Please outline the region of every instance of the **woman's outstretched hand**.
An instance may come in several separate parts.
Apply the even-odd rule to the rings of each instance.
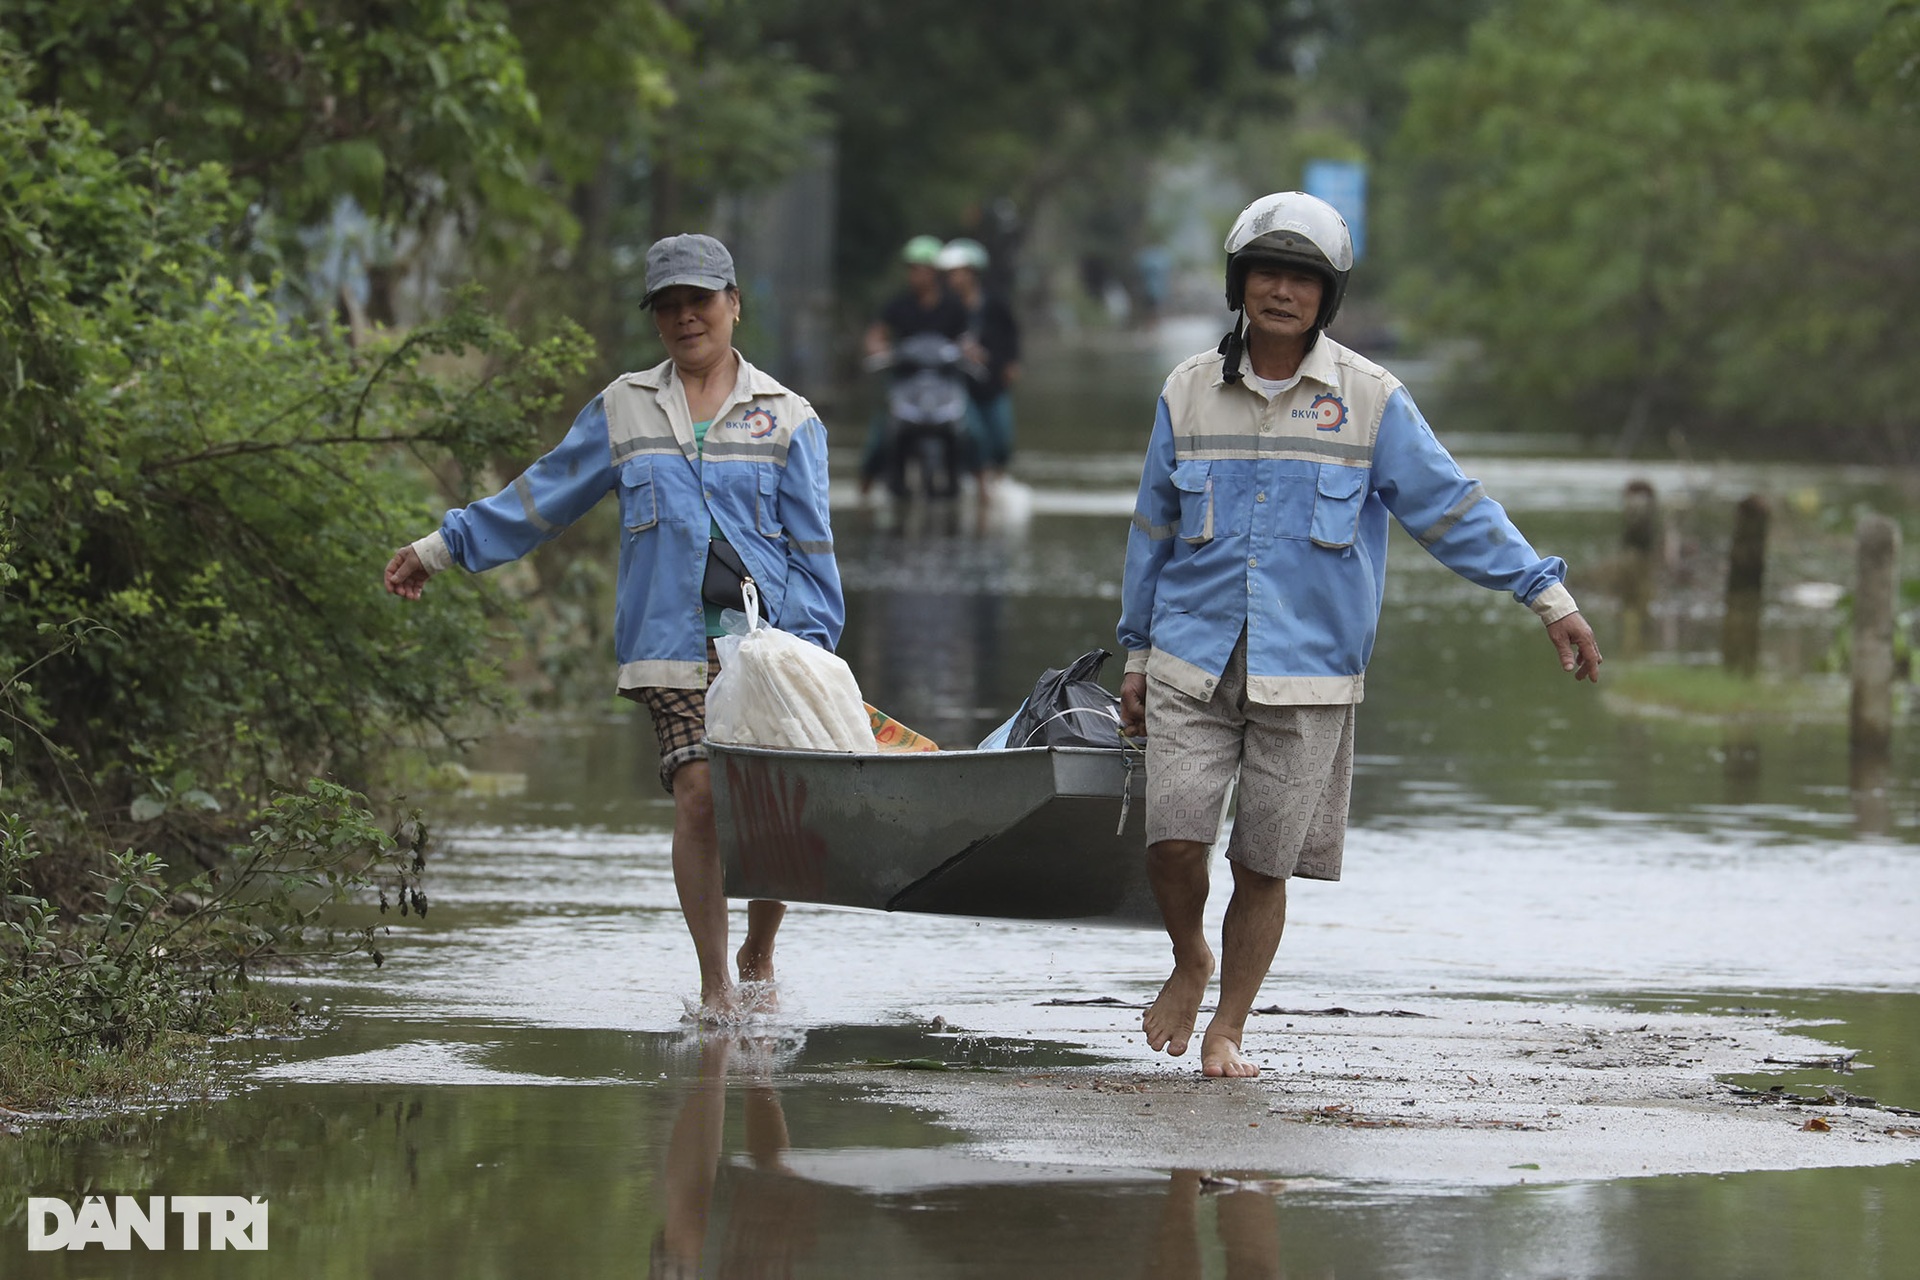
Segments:
[[[421,597],[424,586],[431,575],[411,545],[398,549],[384,570],[384,582],[387,592],[409,600],[417,600]]]

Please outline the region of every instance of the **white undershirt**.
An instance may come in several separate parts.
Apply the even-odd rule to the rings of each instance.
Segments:
[[[1294,388],[1300,380],[1301,375],[1298,370],[1292,377],[1282,380],[1273,380],[1262,377],[1248,369],[1246,376],[1249,383],[1270,401],[1276,397]]]

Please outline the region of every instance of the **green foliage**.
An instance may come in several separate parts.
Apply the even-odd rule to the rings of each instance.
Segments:
[[[469,236],[498,241],[505,230],[541,221],[549,212],[534,175],[540,137],[539,111],[502,6],[481,0],[140,0],[0,0],[5,26],[32,61],[24,93],[35,106],[60,106],[89,118],[113,152],[126,156],[158,148],[187,166],[214,161],[230,170],[240,191],[287,231],[318,219],[344,194],[393,227],[425,228],[445,217],[485,209],[492,216],[469,225]]]
[[[0,814],[0,1067],[42,1081],[108,1081],[134,1056],[161,1070],[175,1036],[225,1029],[241,1007],[230,992],[265,960],[375,948],[370,927],[339,938],[326,927],[334,907],[380,886],[398,894],[402,914],[424,910],[418,826],[384,833],[341,777],[364,787],[388,749],[507,701],[491,652],[501,611],[474,582],[452,581],[419,606],[385,596],[378,572],[392,548],[437,517],[434,478],[458,490],[559,405],[559,387],[583,366],[587,349],[576,329],[526,342],[487,314],[472,291],[454,294],[437,322],[351,341],[333,325],[290,317],[273,288],[234,274],[221,246],[248,198],[220,164],[180,165],[152,150],[124,154],[77,112],[33,101],[25,62],[0,51],[0,475]]]
[[[210,242],[231,207],[231,189],[213,165],[185,171],[151,157],[119,158],[77,116],[24,101],[12,63],[0,68],[0,377],[10,393],[0,415],[0,460],[14,545],[0,618],[0,714],[8,718],[20,768],[40,786],[96,787],[85,808],[120,811],[187,770],[180,792],[246,796],[265,779],[339,770],[363,778],[369,753],[399,732],[499,702],[500,689],[483,655],[491,623],[472,585],[453,582],[431,608],[411,609],[381,594],[378,562],[435,516],[418,461],[448,458],[469,475],[556,406],[556,385],[582,365],[585,349],[572,331],[535,344],[519,341],[462,294],[442,321],[351,349],[331,327],[292,324],[264,291],[227,277]]]
[[[1814,434],[1851,452],[1906,453],[1916,376],[1900,345],[1916,320],[1920,233],[1906,212],[1917,192],[1913,175],[1886,164],[1919,141],[1910,114],[1878,106],[1854,68],[1884,13],[1877,0],[1658,5],[1632,0],[1551,0],[1499,6],[1474,27],[1466,49],[1416,66],[1400,157],[1437,196],[1423,257],[1437,266],[1413,287],[1436,335],[1479,340],[1484,403],[1523,416],[1624,433],[1624,443],[1715,424],[1802,445]]]
[[[371,888],[397,893],[406,911],[427,911],[418,880],[424,865],[425,832],[414,820],[393,835],[379,828],[356,794],[316,779],[303,794],[278,795],[252,817],[252,833],[229,861],[176,883],[158,855],[130,850],[101,854],[77,915],[66,915],[35,889],[35,862],[46,856],[22,815],[0,813],[0,1038],[15,1051],[0,1059],[0,1099],[37,1098],[53,1067],[97,1053],[137,1054],[176,1034],[201,1035],[228,1030],[237,1007],[231,994],[262,960],[366,951],[379,960],[373,925],[341,935],[324,926],[331,909]]]
[[[1861,78],[1888,102],[1901,110],[1912,112],[1920,107],[1920,5],[1904,1],[1887,6],[1880,29],[1858,59]]]

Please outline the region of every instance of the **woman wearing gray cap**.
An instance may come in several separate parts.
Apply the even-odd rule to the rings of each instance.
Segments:
[[[623,527],[614,620],[619,693],[647,705],[659,740],[662,783],[674,797],[673,869],[680,902],[696,948],[703,1016],[723,1019],[739,1009],[726,951],[728,929],[705,740],[705,691],[718,667],[713,645],[721,606],[737,602],[739,573],[753,577],[767,618],[788,632],[832,650],[845,618],[829,520],[826,430],[807,401],[746,362],[731,345],[741,302],[730,253],[712,236],[685,234],[659,240],[648,250],[645,297],[669,359],[650,370],[622,375],[583,408],[565,439],[494,497],[447,513],[439,530],[397,551],[384,572],[388,592],[417,600],[429,576],[455,564],[475,573],[516,559],[557,534],[609,493],[618,493]],[[741,981],[755,983],[754,1005],[770,1007],[774,941],[785,907],[775,901],[750,902],[747,936],[735,959]]]

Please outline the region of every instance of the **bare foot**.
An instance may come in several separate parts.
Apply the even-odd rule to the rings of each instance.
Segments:
[[[1182,1056],[1187,1050],[1207,986],[1215,967],[1210,952],[1201,965],[1177,964],[1151,1006],[1143,1013],[1142,1026],[1150,1049],[1155,1052],[1165,1051],[1171,1056]]]
[[[1260,1067],[1243,1054],[1237,1036],[1209,1029],[1202,1039],[1201,1064],[1203,1076],[1214,1078],[1250,1078],[1260,1075]]]
[[[778,1011],[778,993],[771,954],[760,954],[743,945],[735,956],[740,981],[738,989],[739,1002],[744,1011],[750,1013],[770,1014]]]
[[[683,1020],[706,1026],[722,1027],[737,1023],[741,1017],[734,986],[729,982],[722,985],[703,984],[699,1005],[695,1006],[690,998],[682,997],[685,1010]]]
[[[775,979],[772,954],[750,949],[750,944],[743,944],[736,954],[736,964],[740,980],[744,982],[759,982],[772,983]]]

